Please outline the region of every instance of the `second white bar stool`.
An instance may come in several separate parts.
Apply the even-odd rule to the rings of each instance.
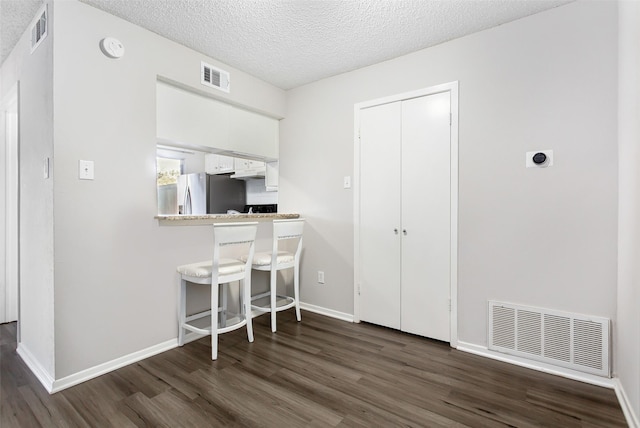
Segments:
[[[297,321],[301,321],[299,297],[299,271],[304,223],[304,219],[273,220],[273,236],[272,251],[255,253],[252,268],[261,271],[270,271],[270,291],[252,296],[252,308],[258,311],[271,313],[271,331],[276,333],[276,312],[295,307]],[[293,268],[293,296],[277,295],[277,271]],[[283,241],[293,241],[294,251],[279,250],[279,244]],[[253,305],[254,302],[267,296],[271,297],[269,306]],[[286,301],[278,307],[278,299]]]

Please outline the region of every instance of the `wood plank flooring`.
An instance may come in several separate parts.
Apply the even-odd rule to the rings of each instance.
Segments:
[[[303,311],[302,323],[296,323],[293,310],[278,313],[278,333],[271,334],[267,315],[254,319],[255,343],[248,343],[243,329],[220,336],[219,360],[210,361],[210,341],[208,337],[139,362],[52,395],[48,394],[15,353],[15,323],[0,325],[0,427],[222,427],[465,427],[624,427],[626,423],[613,391],[498,362],[451,349],[447,344],[367,324],[351,324]]]

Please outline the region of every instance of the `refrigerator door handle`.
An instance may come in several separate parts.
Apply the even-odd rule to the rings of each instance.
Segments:
[[[183,212],[185,214],[192,214],[192,206],[191,195],[191,191],[189,186],[187,186],[185,194],[185,198]]]

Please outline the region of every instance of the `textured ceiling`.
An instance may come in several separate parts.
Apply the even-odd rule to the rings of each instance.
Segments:
[[[570,2],[565,0],[253,0],[80,0],[113,14],[280,87],[286,89],[373,64],[549,9]],[[41,3],[33,0],[0,0],[0,4],[9,3]],[[2,61],[7,54],[2,46]],[[3,15],[1,24],[4,32],[5,20]]]

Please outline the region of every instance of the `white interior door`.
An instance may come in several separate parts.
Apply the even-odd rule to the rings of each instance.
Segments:
[[[396,102],[363,109],[360,113],[360,212],[359,225],[360,271],[360,320],[393,328],[400,329],[400,289],[401,273],[400,206],[401,202],[400,185],[401,102]]]
[[[19,250],[18,222],[19,208],[18,185],[18,115],[17,86],[0,103],[0,141],[2,145],[0,160],[0,165],[3,165],[4,172],[1,180],[0,192],[3,196],[0,208],[0,254],[2,262],[0,266],[0,323],[16,321],[18,317]]]
[[[450,91],[402,101],[402,260],[401,329],[407,332],[448,342],[450,338],[450,299],[451,181],[451,160]]]

